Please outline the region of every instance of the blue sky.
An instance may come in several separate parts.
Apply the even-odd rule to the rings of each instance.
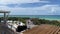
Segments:
[[[0,0],[0,10],[11,11],[10,15],[60,15],[60,0]]]

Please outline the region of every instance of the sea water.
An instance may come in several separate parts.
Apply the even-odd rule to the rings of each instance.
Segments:
[[[24,17],[35,18],[43,19],[50,20],[60,20],[60,15],[9,15],[9,17]],[[0,17],[3,17],[1,14]]]
[[[60,15],[10,15],[10,17],[24,17],[35,18],[43,19],[50,20],[60,20]]]

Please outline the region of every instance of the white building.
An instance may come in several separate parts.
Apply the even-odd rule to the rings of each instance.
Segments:
[[[22,26],[26,25],[22,22],[18,21],[14,21],[14,23],[11,22],[13,21],[7,21],[8,23],[8,27],[14,30],[17,30],[15,29],[19,26],[18,25]],[[16,22],[16,23],[15,24],[15,22]]]
[[[34,27],[35,26],[31,20],[27,20],[26,22],[27,28],[31,28],[30,29]]]
[[[20,23],[18,25],[22,26],[26,25],[22,22],[18,22]]]

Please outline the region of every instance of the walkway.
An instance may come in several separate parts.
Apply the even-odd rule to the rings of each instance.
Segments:
[[[29,30],[27,30],[24,32],[22,33],[25,34],[60,34],[60,27],[51,25],[50,25],[45,24],[41,25],[37,27],[33,28]]]

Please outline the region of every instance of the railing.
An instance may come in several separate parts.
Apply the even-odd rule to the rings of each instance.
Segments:
[[[14,25],[12,24],[7,23],[8,28],[12,29],[12,30],[16,31],[16,27],[12,26]]]
[[[12,34],[18,34],[16,31],[16,26],[15,28],[12,24],[6,23],[7,24],[1,23],[0,22],[0,26],[2,30],[0,33],[2,32],[2,31],[6,33],[7,34],[7,33]],[[8,26],[8,27],[7,28],[7,26]],[[5,32],[5,31],[6,31],[7,32]]]

